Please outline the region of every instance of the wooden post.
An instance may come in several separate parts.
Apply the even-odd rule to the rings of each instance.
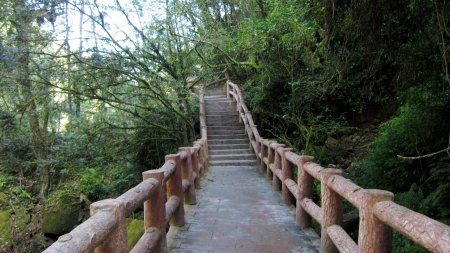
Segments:
[[[200,149],[196,144],[195,147],[191,148],[192,154],[192,165],[193,171],[196,175],[196,177],[194,180],[195,188],[198,189],[200,188],[200,181],[202,174],[199,169],[199,153]]]
[[[333,225],[337,225],[341,226],[343,221],[342,197],[327,186],[327,182],[330,177],[334,175],[342,175],[342,170],[334,169],[325,169],[320,172],[321,178],[321,207],[323,211],[322,221],[321,226],[321,252],[328,253],[339,253],[337,248],[332,241],[327,231],[328,227]]]
[[[275,157],[274,162],[273,181],[273,189],[279,191],[281,191],[282,190],[281,181],[278,177],[276,173],[276,172],[278,169],[282,169],[282,158],[278,151],[278,148],[281,148],[285,146],[284,144],[276,144],[275,147],[274,151]]]
[[[230,98],[230,90],[229,79],[227,71],[225,74],[227,81],[226,80],[227,86],[227,98]]]
[[[144,214],[145,232],[152,228],[157,228],[161,233],[161,237],[154,249],[154,253],[163,253],[165,244],[166,233],[165,218],[166,213],[165,208],[166,196],[164,184],[164,171],[158,170],[150,170],[142,173],[144,180],[151,178],[157,179],[159,183],[157,192],[149,199],[144,202]]]
[[[98,212],[112,212],[118,222],[117,228],[111,233],[109,237],[100,244],[95,250],[96,253],[117,253],[128,252],[128,242],[126,226],[125,207],[122,201],[114,199],[107,199],[92,203],[90,206],[90,215],[92,216]]]
[[[283,173],[282,184],[282,195],[283,203],[287,205],[290,205],[295,203],[295,198],[288,188],[285,183],[284,183],[286,179],[293,179],[294,175],[294,172],[292,163],[286,159],[285,154],[286,152],[294,150],[291,148],[285,148],[283,149],[282,150],[282,156],[281,154],[282,162],[282,169]]]
[[[166,162],[172,160],[176,163],[175,170],[166,183],[167,187],[167,199],[170,199],[170,197],[174,196],[182,200],[183,198],[182,180],[181,161],[179,154],[174,154],[170,155],[166,155],[165,158]],[[176,209],[170,221],[170,226],[182,226],[185,224],[184,215],[184,206],[182,201]]]
[[[265,174],[266,174],[267,166],[264,161],[264,158],[267,157],[267,147],[264,145],[264,141],[266,141],[262,138],[260,138],[260,152],[261,158],[257,153],[257,160],[259,163],[260,167],[260,171]]]
[[[202,165],[204,169],[204,172],[202,173],[206,173],[208,170],[209,169],[208,164],[208,148],[206,139],[202,141],[201,149],[202,155]]]
[[[192,159],[191,148],[189,147],[181,147],[178,151],[183,151],[187,153],[186,161],[182,161],[181,172],[182,170],[182,180],[186,180],[189,181],[190,185],[191,185],[185,193],[184,191],[184,203],[190,205],[196,204],[195,182],[194,181],[193,172]]]
[[[296,205],[296,225],[300,227],[300,228],[304,228],[311,227],[312,223],[312,218],[303,208],[300,203],[302,199],[307,198],[312,200],[313,194],[313,177],[306,172],[303,167],[307,162],[313,162],[313,157],[302,156],[299,164],[297,164],[298,168],[298,180],[297,180],[299,188],[299,195],[298,193],[299,198]]]
[[[266,173],[266,177],[268,180],[272,180],[273,178],[273,173],[271,169],[270,170],[270,165],[274,163],[275,153],[274,154],[274,149],[272,149],[271,145],[277,142],[269,142],[268,151],[267,158],[268,156],[268,161]]]
[[[253,151],[255,151],[256,155],[257,153],[257,151],[253,150],[253,147],[252,142],[255,141],[255,136],[253,130],[251,126],[249,126],[249,134],[250,132],[249,139],[249,149]]]
[[[243,121],[242,116],[241,118],[242,112],[242,108],[238,103],[237,107],[239,119],[239,123],[242,123]],[[245,125],[245,122],[244,123]]]
[[[375,204],[382,201],[393,201],[394,197],[393,193],[387,191],[374,189],[363,190],[363,196],[360,200],[359,212],[360,218],[359,231],[358,244],[360,252],[375,253],[386,253],[391,252],[392,244],[392,228],[386,225],[373,215],[373,211]]]

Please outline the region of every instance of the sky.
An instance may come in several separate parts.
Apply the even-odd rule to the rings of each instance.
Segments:
[[[126,35],[135,39],[133,27],[129,25],[125,16],[118,10],[114,0],[96,0],[99,10],[87,2],[93,2],[93,0],[85,0],[84,11],[88,14],[82,16],[82,29],[80,34],[80,11],[81,5],[69,5],[69,15],[67,21],[65,15],[59,16],[54,28],[48,22],[45,28],[50,31],[54,30],[54,34],[58,42],[62,44],[67,36],[66,32],[67,22],[70,28],[69,36],[69,43],[72,50],[78,49],[81,42],[84,49],[92,48],[96,46],[96,42],[99,50],[112,47],[102,41],[100,37],[107,35],[98,24],[93,25],[92,20],[87,16],[93,13],[98,18],[99,12],[103,15],[105,23],[108,24],[109,31],[115,39],[122,41],[123,45],[131,46],[130,42],[126,40]],[[131,11],[127,11],[129,19],[140,29],[147,23],[151,23],[154,18],[164,19],[164,5],[156,0],[139,1],[133,0],[120,0],[120,6]],[[94,36],[93,31],[94,26],[96,33],[100,36]],[[137,5],[132,3],[137,1]],[[80,42],[80,36],[82,39]]]

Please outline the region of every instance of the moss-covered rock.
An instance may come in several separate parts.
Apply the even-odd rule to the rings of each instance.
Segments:
[[[10,202],[6,192],[0,192],[0,252],[5,252],[9,251],[12,245],[17,245],[17,241],[21,241],[20,233],[26,231],[31,221],[31,216],[27,208],[27,201],[18,201],[17,200]],[[29,238],[30,233],[26,234]]]
[[[11,215],[11,210],[5,209],[7,210],[0,209],[0,249],[6,248],[10,246],[11,244],[11,228],[12,222],[10,217]]]
[[[0,251],[5,248],[9,247],[11,244],[11,232],[12,222],[11,218],[12,210],[9,205],[9,202],[7,196],[4,192],[0,192]]]
[[[133,219],[129,218],[128,220],[127,218],[127,226],[128,242],[128,246],[129,250],[131,250],[139,240],[143,234],[144,232],[144,222],[143,220]]]
[[[81,210],[81,204],[78,198],[69,195],[65,195],[63,192],[57,191],[50,196],[47,203],[43,217],[42,226],[42,232],[50,234],[59,235],[67,233],[71,231],[75,227],[79,224],[78,218]]]

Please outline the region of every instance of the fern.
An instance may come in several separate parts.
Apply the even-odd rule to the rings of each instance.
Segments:
[[[422,209],[426,209],[430,208],[437,211],[438,215],[437,219],[450,220],[450,156],[444,156],[436,162],[430,165],[432,168],[430,172],[429,183],[433,186],[432,189],[435,188],[430,193],[425,199],[422,204]]]

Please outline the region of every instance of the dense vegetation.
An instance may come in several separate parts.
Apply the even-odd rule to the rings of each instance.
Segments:
[[[68,195],[90,201],[116,195],[138,182],[142,171],[160,167],[165,154],[172,153],[196,138],[195,128],[197,111],[195,97],[189,96],[185,81],[188,76],[206,76],[210,73],[227,70],[236,81],[243,85],[247,102],[257,119],[261,132],[268,138],[276,138],[303,154],[314,155],[321,164],[334,164],[348,171],[347,175],[364,188],[380,188],[395,192],[398,203],[450,224],[450,113],[449,26],[450,4],[443,0],[358,1],[266,0],[244,1],[231,0],[145,1],[0,0],[0,188],[0,209],[16,218],[9,228],[12,244],[0,246],[1,250],[19,252],[39,251],[46,243],[36,239],[41,233],[42,213],[55,196]],[[330,140],[344,140],[358,133],[369,133],[375,125],[378,137],[365,146],[370,148],[349,165],[339,161],[347,155],[328,146]],[[421,252],[420,248],[396,234],[394,252]]]

